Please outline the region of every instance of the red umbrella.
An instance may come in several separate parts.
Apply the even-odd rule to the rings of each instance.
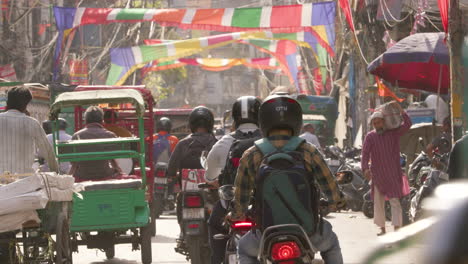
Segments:
[[[440,87],[440,93],[447,93],[450,85],[449,66],[450,61],[448,48],[444,40],[446,34],[442,33],[417,33],[401,40],[369,64],[368,71],[397,86],[412,89],[424,90],[431,92],[439,92]]]

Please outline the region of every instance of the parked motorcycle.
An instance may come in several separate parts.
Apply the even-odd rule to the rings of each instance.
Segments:
[[[422,150],[413,162],[409,167],[408,174],[408,178],[410,185],[411,186],[417,189],[419,189],[422,185],[427,177],[429,171],[424,169],[421,173],[421,169],[426,168],[431,165],[431,160],[427,154],[423,151]],[[425,149],[425,146],[422,138],[420,136],[419,141],[420,145]]]
[[[428,168],[428,175],[425,179],[423,183],[411,199],[411,203],[409,213],[410,221],[414,222],[420,219],[423,212],[421,205],[423,200],[427,197],[431,195],[437,186],[444,183],[448,183],[448,175],[446,171],[448,166],[448,154],[441,155],[435,152],[434,155],[433,162],[434,166]]]

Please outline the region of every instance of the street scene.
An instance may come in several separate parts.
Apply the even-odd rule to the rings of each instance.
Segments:
[[[0,0],[0,264],[172,264],[468,264],[468,133],[468,4],[466,0]]]

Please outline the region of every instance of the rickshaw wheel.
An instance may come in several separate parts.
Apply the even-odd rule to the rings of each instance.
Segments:
[[[142,263],[144,264],[148,264],[152,263],[152,259],[151,238],[151,223],[149,223],[149,224],[141,228],[140,228],[141,248],[141,253]]]
[[[115,245],[114,245],[106,249],[105,250],[106,258],[109,259],[113,259],[115,256]]]
[[[72,257],[72,250],[71,248],[69,227],[68,218],[63,215],[64,214],[59,214],[56,229],[56,239],[55,248],[56,256],[55,263],[60,264],[73,264]]]
[[[157,213],[157,206],[155,201],[153,201],[150,205],[150,216],[151,220],[150,222],[151,230],[151,234],[153,237],[156,236],[156,219],[158,218]]]

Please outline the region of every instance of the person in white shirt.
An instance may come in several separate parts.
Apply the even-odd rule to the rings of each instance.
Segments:
[[[304,125],[303,128],[304,133],[299,136],[315,146],[319,149],[321,149],[321,146],[319,141],[317,137],[314,133],[315,133],[315,129],[313,125],[313,124],[308,123]]]
[[[66,120],[62,118],[58,118],[59,125],[58,123],[59,129],[59,134],[57,139],[56,140],[60,142],[66,142],[72,139],[72,136],[66,133],[66,129],[68,126],[68,124]],[[71,167],[71,163],[69,162],[60,162],[59,167],[61,175],[62,174],[68,174],[70,171]],[[53,134],[48,134],[47,137],[48,142],[53,146]]]
[[[58,165],[52,148],[48,141],[40,123],[35,119],[26,115],[27,111],[27,106],[32,99],[32,94],[28,89],[22,86],[18,86],[10,89],[7,93],[7,103],[6,112],[0,114],[0,144],[2,151],[0,154],[0,176],[6,172],[13,174],[33,174],[34,171],[32,167],[35,159],[36,150],[38,149],[44,154],[43,158],[49,163],[52,170],[57,171]],[[16,253],[10,251],[8,243],[0,243],[0,263],[9,263],[10,259],[9,256]],[[15,232],[0,233],[0,239],[14,239],[16,236]]]
[[[425,102],[428,108],[435,109],[435,119],[438,125],[439,124],[443,124],[444,119],[449,116],[449,107],[447,103],[439,96],[435,94],[430,94],[425,100]]]
[[[25,114],[27,106],[32,99],[31,91],[24,87],[14,87],[7,92],[7,111],[0,114],[0,145],[2,149],[2,154],[0,154],[0,174],[7,172],[21,174],[34,173],[32,166],[34,162],[35,158],[36,149],[40,151],[40,157],[46,159],[52,170],[57,171],[58,165],[52,147],[48,142],[45,133],[42,128],[40,123],[35,119]]]
[[[217,187],[224,184],[234,184],[233,180],[236,176],[232,174],[232,170],[237,171],[237,167],[231,163],[240,160],[241,153],[236,153],[238,157],[230,159],[230,166],[227,166],[228,155],[230,155],[231,147],[236,140],[249,144],[251,142],[250,147],[242,146],[246,149],[253,146],[253,140],[261,138],[261,133],[258,126],[258,111],[262,101],[253,96],[242,96],[233,104],[232,115],[234,121],[235,131],[222,137],[212,148],[207,157],[206,165],[205,180],[212,185]],[[224,260],[224,255],[227,240],[217,240],[213,239],[213,234],[226,233],[222,225],[227,212],[219,200],[215,205],[208,221],[208,227],[211,252],[211,264],[221,264]],[[238,144],[236,148],[239,152],[242,152],[242,147]],[[222,179],[219,178],[222,173]],[[247,139],[245,142],[243,139]]]

